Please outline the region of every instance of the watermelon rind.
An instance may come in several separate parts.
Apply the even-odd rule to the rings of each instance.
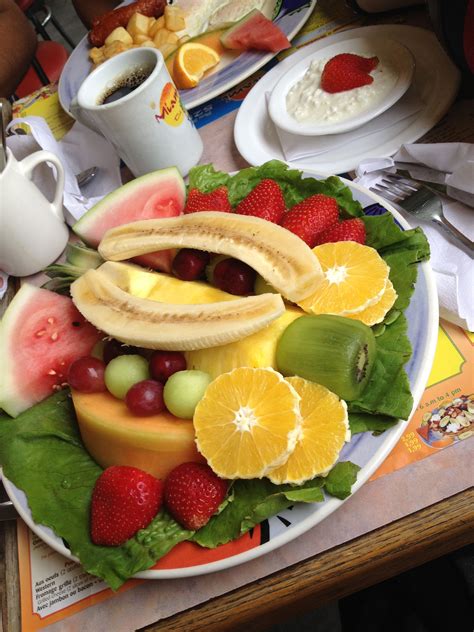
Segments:
[[[133,201],[143,187],[149,187],[156,195],[161,187],[168,186],[174,187],[174,193],[178,202],[184,208],[186,188],[182,175],[176,167],[170,167],[148,173],[125,184],[107,195],[84,214],[72,228],[85,244],[96,248],[100,240],[95,235],[98,223],[106,224],[108,228],[141,219],[145,219],[140,213],[141,209],[133,208]],[[114,211],[119,208],[123,214],[123,204],[128,204],[128,217],[126,221],[114,222]],[[106,220],[110,215],[110,223]]]

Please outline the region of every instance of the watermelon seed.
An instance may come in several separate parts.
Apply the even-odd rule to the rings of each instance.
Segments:
[[[55,320],[53,317],[49,317],[47,320],[47,323],[52,324],[56,321]]]
[[[50,375],[55,375],[57,374],[55,370],[54,369],[50,369],[47,374]]]
[[[53,332],[53,334],[51,336],[51,340],[56,341],[58,338],[58,332]]]
[[[81,325],[81,323],[77,321],[73,321],[72,324],[75,327],[80,327]]]
[[[46,330],[44,329],[37,331],[35,335],[36,337],[40,337],[44,335],[46,332]]]

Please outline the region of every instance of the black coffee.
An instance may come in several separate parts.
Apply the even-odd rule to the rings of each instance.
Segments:
[[[148,68],[138,67],[125,74],[119,78],[99,97],[98,102],[99,105],[108,104],[119,100],[126,96],[138,88],[150,75],[152,71],[152,68]]]

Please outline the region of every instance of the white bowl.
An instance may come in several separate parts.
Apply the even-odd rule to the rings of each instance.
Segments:
[[[275,125],[288,132],[299,135],[317,135],[336,134],[354,129],[366,123],[388,109],[401,98],[411,84],[415,65],[413,56],[407,48],[396,40],[379,38],[375,36],[367,36],[336,43],[323,48],[303,59],[282,76],[272,91],[268,106],[269,114]],[[326,104],[338,108],[340,113],[333,114],[331,118],[306,121],[299,121],[287,111],[287,94],[303,77],[313,62],[320,62],[322,68],[329,59],[340,53],[353,53],[364,56],[376,56],[380,59],[378,66],[371,74],[374,78],[373,83],[363,87],[332,94],[325,92],[319,88],[319,72],[316,73],[314,87],[308,88],[314,92],[311,97],[306,92],[306,103],[312,98],[316,104]],[[341,108],[346,108],[354,111],[342,112]]]

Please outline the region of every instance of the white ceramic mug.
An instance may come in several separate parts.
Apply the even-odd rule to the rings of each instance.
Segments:
[[[100,133],[114,145],[118,153],[136,177],[161,168],[176,166],[184,176],[198,163],[203,151],[202,141],[190,117],[182,104],[177,90],[170,76],[161,53],[156,49],[143,47],[128,50],[106,61],[93,71],[80,86],[76,99],[71,104],[71,113],[85,125]],[[103,103],[104,96],[128,76],[138,71],[151,71],[146,80],[126,95],[112,102]]]
[[[64,171],[60,160],[49,151],[38,151],[28,156],[21,161],[17,161],[11,151],[7,148],[7,161],[5,169],[0,172],[0,269],[9,274],[16,276],[26,276],[38,272],[57,259],[65,247],[70,233],[64,221],[62,202],[64,185]],[[53,201],[49,201],[31,180],[32,171],[40,164],[46,162],[53,164],[56,169],[56,188]]]

